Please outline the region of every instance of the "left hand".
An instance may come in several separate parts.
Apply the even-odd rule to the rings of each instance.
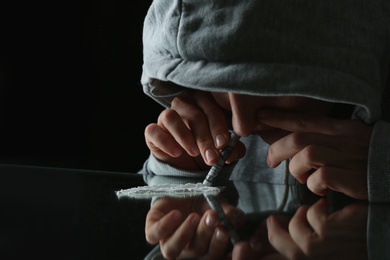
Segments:
[[[196,196],[191,198],[184,198],[164,197],[157,199],[147,214],[145,224],[145,235],[147,242],[153,245],[160,244],[161,252],[165,259],[222,259],[230,242],[228,232],[220,223],[217,215],[209,206],[203,196]],[[234,227],[238,227],[245,220],[245,216],[243,212],[226,202],[221,202],[221,206]]]
[[[355,199],[368,199],[367,180],[368,152],[373,126],[364,123],[358,120],[348,119],[337,119],[328,117],[281,111],[271,110],[261,110],[258,114],[258,118],[262,123],[272,127],[287,131],[287,135],[273,142],[270,146],[268,154],[267,162],[270,167],[276,167],[283,161],[291,158],[289,166],[289,170],[294,177],[301,183],[307,183],[308,188],[313,192],[321,196],[325,195],[329,189],[343,193]]]

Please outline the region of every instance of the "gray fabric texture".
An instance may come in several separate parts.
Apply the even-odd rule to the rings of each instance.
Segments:
[[[368,123],[374,122],[380,118],[381,91],[383,83],[381,60],[388,45],[389,21],[389,12],[388,3],[381,1],[344,0],[340,1],[302,1],[298,3],[285,0],[270,0],[266,1],[250,0],[245,1],[207,0],[192,0],[178,1],[155,0],[152,5],[145,20],[143,37],[144,49],[144,59],[143,72],[141,81],[146,92],[164,105],[168,105],[171,97],[178,93],[154,93],[153,80],[169,81],[179,85],[194,89],[210,91],[228,91],[240,93],[277,96],[278,95],[293,95],[313,97],[318,99],[358,105],[356,116]]]
[[[373,202],[382,201],[390,202],[389,189],[390,178],[389,169],[390,151],[388,131],[389,125],[382,120],[390,120],[389,101],[390,96],[388,75],[390,54],[390,1],[374,1],[352,0],[330,1],[326,0],[293,2],[286,0],[249,0],[245,1],[207,0],[154,0],[145,19],[143,32],[144,60],[141,82],[145,93],[165,107],[169,107],[172,99],[178,95],[189,95],[192,90],[223,91],[271,96],[284,95],[306,96],[334,102],[351,104],[356,106],[353,117],[358,118],[367,123],[376,124],[371,143],[368,167],[369,200]],[[276,183],[283,183],[283,165],[274,169],[269,169],[265,162],[268,145],[254,137],[249,137],[244,141],[247,147],[247,156],[236,165],[232,179]],[[151,157],[145,164],[145,171],[161,174],[169,173],[169,167]],[[187,174],[177,169],[173,169],[175,174]]]
[[[371,140],[368,167],[369,202],[390,202],[390,110],[389,70],[390,50],[390,1],[380,0],[320,0],[316,1],[262,0],[154,0],[145,18],[143,35],[144,59],[141,81],[144,92],[165,107],[169,107],[172,99],[179,95],[189,95],[194,90],[231,92],[267,96],[304,96],[332,102],[355,105],[354,117],[375,126]],[[247,146],[247,155],[237,163],[223,169],[223,174],[229,174],[232,180],[252,181],[279,184],[283,183],[284,164],[272,170],[264,162],[269,146],[257,137],[252,136],[240,139]],[[159,161],[151,155],[140,172],[151,174],[176,174],[190,177],[197,173],[190,173],[175,169]],[[374,230],[379,223],[370,223],[370,230]],[[370,252],[374,252],[374,243],[370,243]],[[291,178],[288,183],[294,185],[295,180]]]

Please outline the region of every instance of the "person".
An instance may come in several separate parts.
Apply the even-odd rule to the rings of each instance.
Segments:
[[[246,1],[199,1],[195,0],[179,1],[154,0],[145,18],[143,34],[144,60],[141,81],[145,93],[162,105],[163,109],[156,122],[145,127],[145,141],[151,153],[139,173],[173,176],[204,176],[218,158],[221,150],[227,145],[231,130],[242,137],[227,161],[230,167],[224,167],[220,174],[228,175],[231,180],[294,185],[304,184],[314,193],[324,197],[330,190],[346,194],[352,198],[374,202],[390,202],[390,175],[386,172],[390,167],[390,105],[386,101],[390,97],[389,80],[390,42],[390,3],[385,1],[344,0],[335,2],[325,1],[303,1],[297,3],[285,0],[267,1],[250,0]]]

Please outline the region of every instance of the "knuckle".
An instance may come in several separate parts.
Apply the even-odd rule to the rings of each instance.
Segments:
[[[295,162],[296,157],[293,157],[293,158],[290,162],[288,166],[288,169],[291,174],[296,178],[299,178],[302,174],[301,175],[298,171],[298,166]]]
[[[154,124],[150,124],[146,126],[144,131],[144,135],[146,136],[150,136],[154,134],[156,132],[155,128],[156,130],[156,125]]]
[[[278,149],[276,148],[272,145],[269,148],[267,158],[267,162],[269,166],[273,167],[277,164],[276,160],[278,152]]]
[[[273,232],[268,232],[268,239],[271,244],[275,244],[275,241],[278,239],[276,235],[273,234]]]
[[[146,233],[145,236],[147,242],[151,244],[156,244],[156,240],[150,233]]]
[[[171,108],[175,109],[176,108],[183,106],[185,104],[191,103],[189,102],[191,101],[187,98],[182,96],[176,96],[176,98],[175,96],[171,102]]]
[[[172,99],[171,104],[171,108],[174,109],[175,107],[179,107],[181,103],[182,104],[183,103],[182,98],[183,97],[176,97]]]
[[[305,134],[300,132],[297,132],[290,134],[290,142],[293,148],[299,149],[305,146],[306,142],[305,141]]]
[[[161,252],[165,259],[174,259],[178,257],[179,255],[179,254],[178,250],[173,249],[175,248],[165,246],[161,246]]]
[[[167,109],[163,111],[160,114],[159,119],[160,121],[169,122],[176,120],[176,119],[178,116],[177,112],[175,110],[171,109]]]
[[[200,122],[204,121],[205,117],[204,113],[202,111],[198,110],[193,110],[192,112],[187,115],[186,115],[188,119],[191,122],[195,122],[193,123],[198,124]]]
[[[317,147],[314,145],[308,145],[302,150],[303,156],[306,160],[308,163],[312,163],[316,161],[317,155]]]
[[[310,190],[315,193],[319,195],[323,196],[327,193],[329,184],[329,173],[328,175],[326,171],[324,171],[324,167],[320,167],[320,168],[316,170],[313,174],[315,174],[315,178],[313,178],[309,177],[307,185]]]
[[[273,158],[276,154],[277,150],[275,147],[276,146],[271,145],[268,150],[268,157],[269,159]]]
[[[317,168],[316,173],[317,177],[320,183],[321,183],[326,186],[328,184],[329,180],[328,168],[324,167],[322,167],[318,169]]]

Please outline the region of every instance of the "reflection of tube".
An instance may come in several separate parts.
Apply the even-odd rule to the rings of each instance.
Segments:
[[[229,221],[224,211],[217,198],[217,196],[205,193],[203,194],[213,211],[217,214],[218,218],[222,225],[223,226],[228,230],[230,237],[231,241],[233,245],[239,241],[239,237],[238,234]]]
[[[228,145],[221,153],[221,155],[219,159],[216,164],[212,166],[212,167],[208,173],[203,183],[204,184],[208,186],[212,185],[213,180],[214,180],[230,155],[235,145],[240,138],[240,136],[239,136],[233,132],[231,136],[231,139]]]

